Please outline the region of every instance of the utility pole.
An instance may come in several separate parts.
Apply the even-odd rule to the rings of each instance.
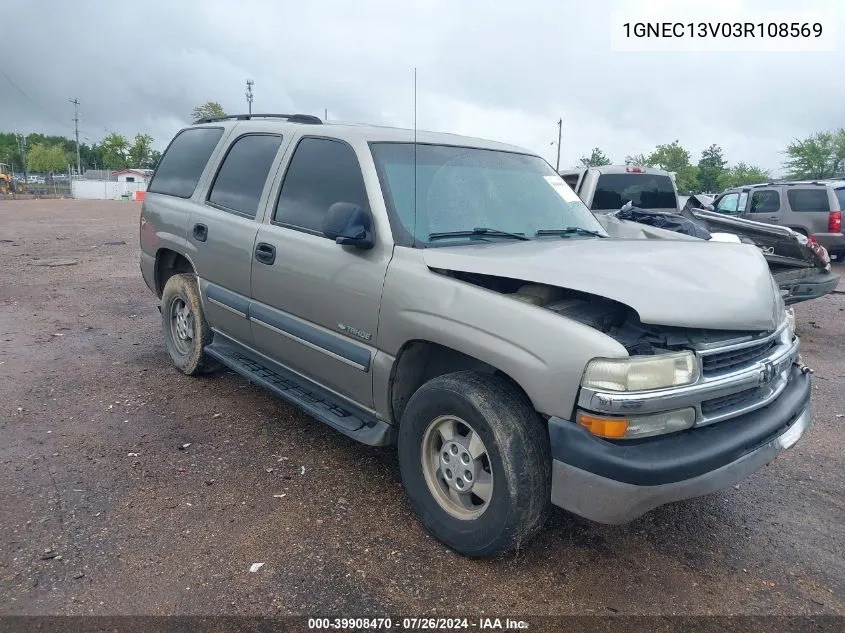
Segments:
[[[26,152],[26,135],[18,135],[18,142],[23,165],[24,179],[25,183],[28,183],[28,172]]]
[[[254,81],[250,79],[246,79],[246,98],[248,105],[248,111],[250,115],[252,111],[253,95],[253,89]]]
[[[79,121],[79,114],[78,110],[79,102],[78,97],[73,99],[69,99],[69,102],[74,104],[74,110],[75,114],[74,118],[75,126],[76,153],[77,155],[77,175],[81,175],[81,161],[80,156],[79,133],[78,123]]]
[[[328,117],[327,110],[327,108],[324,108],[324,121],[327,121]]]
[[[557,157],[555,170],[559,173],[560,157],[561,148],[562,128],[562,117],[558,122],[558,129],[559,127],[557,146]]]

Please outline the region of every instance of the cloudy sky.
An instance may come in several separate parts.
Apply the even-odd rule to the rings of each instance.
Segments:
[[[145,0],[139,3],[110,0],[0,0],[5,16],[14,16],[15,27],[4,27],[0,47],[0,130],[36,131],[72,135],[73,108],[67,98],[80,99],[82,137],[95,142],[109,131],[151,133],[161,148],[188,119],[193,106],[209,100],[219,101],[228,112],[245,111],[244,84],[247,77],[255,81],[254,111],[314,113],[336,119],[411,127],[413,123],[413,67],[418,69],[417,120],[421,128],[493,138],[527,147],[554,161],[558,117],[563,118],[562,167],[570,166],[597,145],[615,161],[677,139],[697,157],[711,142],[721,144],[729,160],[753,162],[777,172],[787,141],[820,130],[845,126],[845,17],[839,0],[705,0],[577,0],[390,0]],[[618,52],[611,50],[611,16],[614,9],[657,11],[683,21],[693,8],[714,20],[727,19],[740,11],[756,20],[775,9],[793,11],[816,10],[827,29],[838,29],[838,49],[833,52],[696,53]]]

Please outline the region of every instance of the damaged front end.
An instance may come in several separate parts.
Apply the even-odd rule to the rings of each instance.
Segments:
[[[664,230],[684,237],[718,241],[724,240],[724,235],[733,236],[740,242],[756,246],[764,256],[787,304],[791,304],[821,297],[835,289],[838,283],[839,276],[831,272],[830,257],[826,250],[815,241],[786,227],[777,226],[722,214],[698,208],[685,208],[680,214],[642,209],[629,206],[617,212],[599,216],[599,220],[611,234],[619,235],[621,228],[613,224],[617,222],[633,222],[639,225],[651,227],[642,237],[649,239],[673,238],[671,234],[663,234]],[[626,233],[623,237],[636,237]]]

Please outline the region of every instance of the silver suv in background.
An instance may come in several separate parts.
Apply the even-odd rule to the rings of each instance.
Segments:
[[[758,184],[729,189],[718,196],[713,203],[714,210],[720,213],[737,216],[765,223],[788,227],[809,237],[813,237],[834,257],[841,260],[845,257],[845,236],[843,232],[842,215],[845,208],[845,180],[817,180],[813,181],[787,181]]]
[[[200,121],[176,134],[149,184],[140,219],[141,272],[149,288],[160,298],[164,344],[176,368],[194,376],[225,365],[351,438],[370,445],[396,444],[403,486],[422,525],[463,555],[490,556],[521,546],[542,526],[551,503],[601,523],[625,523],[662,504],[712,492],[736,483],[794,444],[810,425],[810,376],[799,360],[793,320],[758,248],[738,243],[711,243],[665,231],[659,239],[625,239],[639,228],[607,216],[600,222],[545,160],[522,148],[474,138],[361,125],[326,124],[308,115],[243,115]]]

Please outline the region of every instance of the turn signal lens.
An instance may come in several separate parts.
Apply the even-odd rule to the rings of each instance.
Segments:
[[[676,410],[627,418],[617,418],[598,415],[581,411],[577,416],[577,422],[593,434],[597,436],[612,439],[624,439],[648,437],[684,430],[692,427],[695,422],[695,410],[690,408]]]
[[[578,423],[583,426],[594,435],[607,438],[623,438],[627,430],[629,421],[627,419],[611,418],[606,418],[583,413],[579,413],[578,418]]]

